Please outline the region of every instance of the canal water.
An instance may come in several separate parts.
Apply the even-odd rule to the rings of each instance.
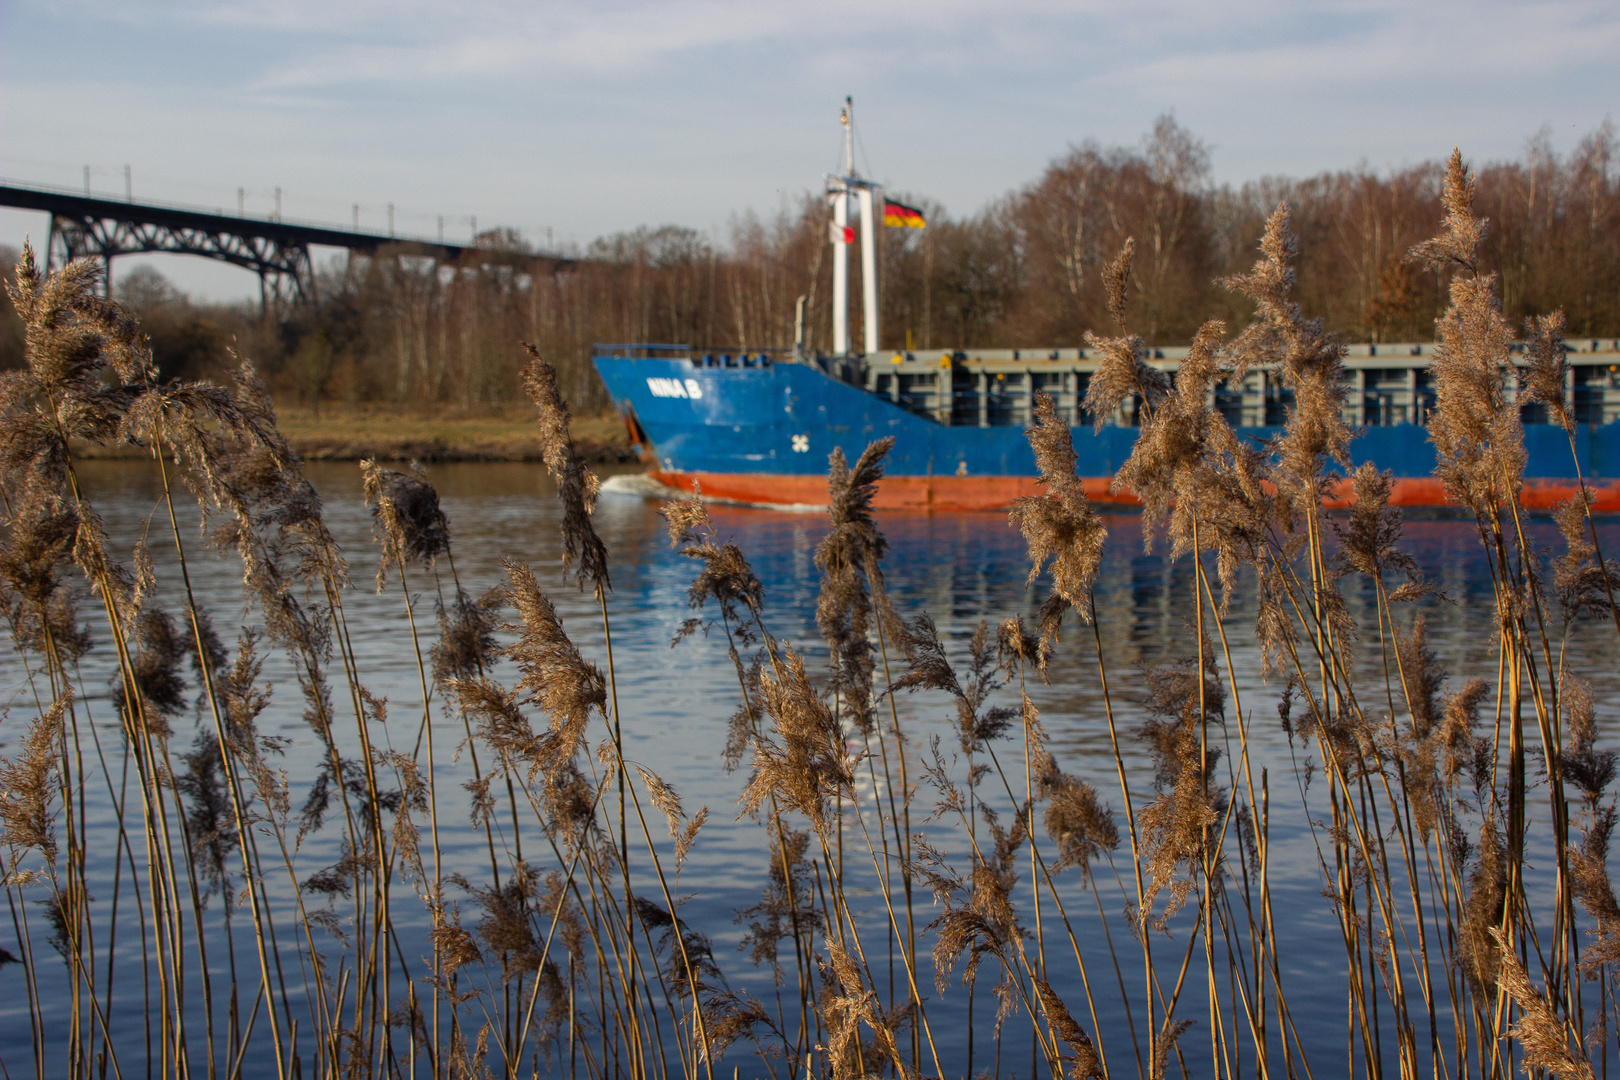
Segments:
[[[707,806],[710,816],[678,881],[682,918],[709,939],[727,983],[774,1004],[778,990],[738,947],[746,928],[736,914],[756,902],[768,874],[766,832],[737,808],[748,770],[721,766],[729,720],[740,700],[723,634],[693,635],[672,648],[697,564],[672,550],[655,500],[610,493],[602,498],[594,522],[609,551],[613,586],[608,605],[627,755],[675,787],[689,814]],[[1276,716],[1283,682],[1261,679],[1253,590],[1244,582],[1225,620],[1256,777],[1264,769],[1270,797],[1270,881],[1282,941],[1281,978],[1315,1077],[1344,1076],[1352,1069],[1346,998],[1346,957],[1319,861],[1325,788],[1310,748],[1289,740]],[[902,615],[930,614],[953,661],[962,664],[978,623],[1034,613],[1046,586],[1026,587],[1029,565],[1021,538],[1003,514],[882,515],[888,585]],[[503,558],[530,563],[583,654],[605,665],[601,619],[593,596],[580,592],[561,573],[560,504],[540,466],[460,463],[430,472],[451,525],[456,573],[474,595],[501,580]],[[1140,952],[1127,927],[1128,846],[1094,865],[1094,888],[1072,867],[1058,877],[1065,912],[1088,967],[1082,983],[1063,924],[1045,901],[1037,928],[1027,888],[1015,897],[1031,933],[1044,936],[1051,981],[1085,1028],[1095,1031],[1114,1075],[1133,1075],[1144,1043]],[[1129,735],[1144,719],[1145,669],[1192,652],[1191,562],[1145,549],[1139,514],[1106,514],[1110,533],[1097,586],[1097,620],[1119,731]],[[361,680],[388,708],[380,740],[403,753],[419,746],[423,695],[397,583],[379,594],[370,586],[378,557],[354,464],[317,463],[308,467],[356,583],[344,602]],[[1405,546],[1442,594],[1418,602],[1454,689],[1471,676],[1497,682],[1491,573],[1472,521],[1431,517],[1406,523]],[[822,514],[714,506],[716,530],[742,548],[765,587],[765,620],[772,634],[802,652],[814,677],[824,676],[826,652],[813,621],[819,584],[813,553],[829,528]],[[1122,805],[1092,633],[1071,618],[1045,680],[1027,684],[1060,767],[1091,784],[1118,816]],[[98,643],[81,664],[80,693],[109,764],[81,792],[88,810],[94,908],[112,903],[118,846],[110,808],[120,786],[121,742],[111,694],[115,667],[94,607],[81,605]],[[152,545],[161,601],[178,614],[175,562],[157,472],[145,463],[90,462],[81,466],[88,498],[100,509],[115,552],[126,558],[144,535]],[[429,704],[438,752],[441,839],[447,866],[477,882],[488,876],[483,833],[470,825],[462,721],[435,695]],[[1602,742],[1620,735],[1620,668],[1612,624],[1578,623],[1557,646],[1567,669],[1593,681]],[[287,659],[271,653],[263,672],[273,694],[260,729],[288,741],[282,762],[298,804],[319,759]],[[110,1025],[122,1050],[124,1077],[145,1075],[142,958],[127,881],[118,942],[120,973]],[[243,603],[236,560],[204,554],[192,514],[184,527],[193,584],[228,646],[260,617]],[[851,819],[845,869],[869,946],[882,1000],[903,999],[904,975],[887,947],[881,893]],[[985,961],[974,1003],[973,1071],[1030,1076],[1032,1044],[1021,1013],[1007,1020],[999,1056],[994,1041],[993,961]],[[920,976],[933,1035],[949,1076],[968,1073],[968,1003],[959,978],[938,990],[924,933]],[[916,783],[933,739],[960,776],[950,698],[927,692],[896,697]],[[18,965],[0,966],[0,1060],[11,1078],[32,1074],[32,1039]],[[68,1034],[65,966],[50,949],[45,921],[36,907],[29,922],[42,993],[48,1064]],[[9,711],[0,723],[0,755],[12,756],[35,703],[23,658],[8,649],[0,663],[0,692]],[[1367,697],[1382,698],[1383,677],[1371,589],[1355,576],[1343,581],[1352,615],[1365,630],[1355,651]],[[1197,1023],[1182,1038],[1190,1075],[1209,1075],[1210,1052],[1200,953],[1177,1011]],[[932,816],[934,794],[919,782],[911,827],[964,867],[966,842],[954,818]],[[308,837],[294,857],[303,877],[336,861],[340,830],[329,827]],[[1150,793],[1154,765],[1141,742],[1127,737],[1124,761],[1139,801]],[[411,961],[427,953],[425,910],[406,902],[399,916]],[[434,582],[427,572],[413,571],[424,648],[432,642]],[[1174,921],[1154,948],[1176,966],[1188,944],[1186,926]],[[1533,520],[1532,541],[1555,555],[1563,544],[1549,521]],[[258,979],[237,912],[238,970],[249,985]],[[997,749],[1013,778],[1022,778],[1022,746],[1010,736]],[[737,1051],[725,1062],[747,1075],[767,1075],[756,1059]],[[265,1039],[243,1074],[266,1075],[272,1068]],[[230,979],[221,948],[214,950],[216,994]],[[1620,522],[1602,526],[1608,552],[1620,552]],[[919,926],[941,911],[918,892]],[[1007,811],[993,778],[981,787],[987,801]],[[1017,684],[999,690],[993,702],[1017,705]],[[190,745],[190,720],[180,720],[174,744]],[[12,890],[12,917],[35,894]],[[1225,736],[1235,752],[1238,727],[1229,718]]]

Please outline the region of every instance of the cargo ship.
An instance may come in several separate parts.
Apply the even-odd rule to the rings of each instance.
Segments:
[[[1038,490],[1034,457],[1025,437],[1036,393],[1046,393],[1070,425],[1087,496],[1098,502],[1134,503],[1129,491],[1111,491],[1111,478],[1128,457],[1138,435],[1138,416],[1129,401],[1097,427],[1082,405],[1099,358],[1085,347],[1015,350],[880,350],[875,230],[883,224],[922,227],[918,211],[884,199],[881,188],[854,172],[851,101],[845,99],[845,174],[827,178],[833,252],[833,343],[825,355],[805,348],[802,297],[793,350],[730,352],[661,344],[598,345],[592,359],[654,482],[734,502],[771,506],[824,505],[828,455],[837,446],[852,462],[872,440],[894,436],[876,506],[941,510],[999,509]],[[1429,343],[1348,345],[1345,421],[1356,433],[1349,450],[1354,463],[1371,462],[1395,476],[1392,501],[1405,506],[1442,506],[1446,501],[1425,422],[1435,403]],[[1542,510],[1572,495],[1583,478],[1601,511],[1620,511],[1620,339],[1570,341],[1567,392],[1577,424],[1573,440],[1536,405],[1522,406],[1528,467],[1521,501]],[[1222,384],[1212,403],[1242,435],[1262,444],[1282,431],[1292,397],[1274,371],[1256,367],[1239,386]],[[849,339],[848,294],[852,202],[860,212],[864,348],[856,352]],[[1151,362],[1173,373],[1187,348],[1151,349]],[[1333,502],[1347,501],[1347,485],[1339,486]]]
[[[708,497],[761,505],[825,505],[827,457],[836,446],[852,461],[875,438],[895,437],[875,503],[880,507],[966,510],[1006,508],[1017,497],[1037,492],[1034,458],[1025,437],[1035,393],[1046,392],[1070,425],[1086,494],[1098,502],[1135,502],[1129,492],[1110,492],[1111,479],[1135,446],[1138,419],[1128,403],[1097,430],[1082,405],[1097,360],[1084,349],[906,351],[836,357],[765,353],[725,353],[662,345],[598,346],[593,360],[654,481],[688,491],[699,485]],[[1357,432],[1349,448],[1354,463],[1369,461],[1395,475],[1392,501],[1404,506],[1440,506],[1446,502],[1424,420],[1434,406],[1430,343],[1350,345],[1344,363],[1350,383],[1344,420]],[[1530,508],[1546,508],[1572,494],[1583,476],[1603,511],[1620,511],[1620,340],[1571,342],[1568,392],[1576,421],[1574,456],[1564,428],[1546,421],[1542,405],[1523,406],[1527,466],[1522,501]],[[1262,443],[1280,433],[1291,401],[1274,371],[1251,370],[1242,386],[1219,386],[1213,404],[1239,433]],[[1187,349],[1153,350],[1153,362],[1172,372]]]

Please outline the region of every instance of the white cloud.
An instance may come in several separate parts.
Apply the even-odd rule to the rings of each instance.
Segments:
[[[965,213],[1032,177],[1071,142],[1132,143],[1166,109],[1215,146],[1215,174],[1223,179],[1434,159],[1458,141],[1476,160],[1512,156],[1545,120],[1565,150],[1620,100],[1620,8],[1594,2],[1291,0],[988,3],[984,0],[834,0],[813,4],[730,0],[486,3],[151,0],[11,0],[0,40],[0,173],[73,184],[86,160],[111,184],[132,161],[140,193],[183,201],[232,204],[239,183],[262,196],[276,184],[310,216],[345,222],[353,200],[375,221],[389,199],[432,229],[436,215],[591,235],[666,220],[717,229],[745,206],[773,210],[782,194],[809,189],[837,161],[837,103],[854,92],[871,167],[885,179]]]

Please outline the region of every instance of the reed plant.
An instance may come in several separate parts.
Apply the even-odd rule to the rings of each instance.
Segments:
[[[1443,232],[1411,253],[1450,290],[1434,364],[1437,473],[1488,555],[1494,614],[1490,669],[1448,671],[1422,613],[1438,591],[1404,547],[1389,476],[1350,460],[1341,345],[1292,299],[1294,241],[1285,205],[1268,220],[1253,269],[1224,282],[1256,311],[1239,333],[1207,321],[1174,377],[1153,366],[1130,321],[1131,243],[1102,275],[1117,336],[1089,340],[1102,359],[1085,403],[1097,422],[1128,412],[1141,433],[1113,484],[1141,500],[1144,542],[1169,544],[1182,627],[1162,661],[1131,672],[1099,628],[1096,592],[1108,525],[1083,493],[1069,423],[1041,396],[1028,434],[1043,490],[1010,511],[1028,547],[1031,606],[993,625],[941,628],[891,593],[875,499],[890,441],[829,461],[829,529],[816,550],[818,644],[788,641],[745,550],[721,534],[699,491],[663,506],[671,543],[696,568],[674,645],[700,634],[720,639],[736,684],[722,766],[738,771],[735,809],[758,854],[759,901],[736,913],[742,946],[772,992],[736,987],[690,907],[705,901],[681,875],[709,820],[632,750],[638,717],[620,707],[611,552],[595,527],[598,480],[576,450],[554,367],[531,347],[523,383],[537,410],[536,441],[561,501],[562,569],[508,558],[500,585],[475,598],[456,569],[452,526],[426,473],[360,466],[378,548],[375,589],[395,593],[418,700],[391,709],[356,643],[350,568],[249,364],[227,386],[159,380],[137,324],[98,293],[87,263],[46,276],[26,251],[8,288],[27,329],[28,366],[0,375],[0,594],[27,688],[0,728],[0,857],[17,950],[0,956],[33,1061],[4,1061],[7,1075],[96,1077],[715,1077],[1127,1076],[1444,1078],[1606,1074],[1619,1021],[1620,906],[1605,864],[1616,821],[1614,752],[1600,748],[1596,702],[1567,648],[1579,621],[1619,623],[1620,568],[1604,556],[1585,478],[1556,515],[1564,550],[1538,550],[1521,509],[1524,404],[1538,401],[1574,440],[1558,315],[1534,320],[1520,361],[1480,250],[1470,176],[1452,156]],[[1296,1013],[1290,918],[1275,902],[1274,815],[1306,842],[1343,950],[1344,1029]],[[116,441],[148,450],[162,483],[161,513],[131,552],[116,552],[80,480],[75,447]],[[1035,701],[1056,663],[1095,683],[1098,714],[1064,719],[1107,733],[1109,782],[1060,757]],[[1286,428],[1266,447],[1237,434],[1214,406],[1214,388],[1259,366],[1276,375],[1291,404]],[[248,618],[233,645],[222,640],[191,576],[197,545],[178,504],[189,494],[203,523],[202,544],[239,563]],[[274,691],[300,697],[313,771],[289,775],[286,738],[258,727]],[[1275,714],[1293,756],[1284,776],[1250,747]],[[85,684],[91,646],[115,657],[111,693]],[[589,598],[590,624],[562,621],[556,598],[570,586]],[[1250,670],[1232,637],[1254,634],[1263,671]],[[1233,599],[1252,590],[1255,626],[1238,625]],[[1346,599],[1350,588],[1372,594],[1370,626]],[[445,784],[452,758],[471,776],[463,789]]]

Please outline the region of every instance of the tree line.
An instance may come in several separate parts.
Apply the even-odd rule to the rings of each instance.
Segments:
[[[430,405],[471,412],[499,409],[519,400],[520,339],[533,342],[556,363],[567,397],[587,412],[608,405],[588,358],[596,342],[667,342],[738,351],[788,348],[794,341],[796,300],[805,297],[805,343],[824,350],[831,341],[832,256],[826,198],[809,191],[771,217],[740,213],[722,239],[674,224],[617,233],[559,256],[535,252],[510,230],[491,230],[459,264],[442,264],[405,248],[333,261],[316,276],[316,301],[267,317],[255,306],[194,304],[148,267],[117,278],[115,291],[144,321],[160,370],[172,376],[207,376],[228,362],[230,351],[253,357],[283,400]],[[1134,146],[1073,145],[1033,181],[967,216],[954,217],[924,193],[895,191],[895,198],[924,210],[926,229],[881,229],[879,265],[884,348],[1077,346],[1087,331],[1111,329],[1099,270],[1129,236],[1138,244],[1130,287],[1139,331],[1151,345],[1184,344],[1202,320],[1216,314],[1238,328],[1252,314],[1248,303],[1219,282],[1250,264],[1267,215],[1287,200],[1299,241],[1297,296],[1305,310],[1351,341],[1429,340],[1446,303],[1445,283],[1403,261],[1405,251],[1440,228],[1444,165],[1438,160],[1381,172],[1364,167],[1299,179],[1268,177],[1235,186],[1212,182],[1208,145],[1166,115]],[[1501,279],[1504,314],[1516,323],[1533,313],[1563,309],[1573,336],[1620,335],[1620,177],[1615,126],[1608,119],[1565,156],[1553,151],[1547,128],[1530,139],[1520,159],[1478,166],[1476,212],[1490,220],[1483,255]],[[8,306],[0,316],[0,364],[21,362],[20,324]],[[860,342],[859,258],[852,258],[852,338]]]

